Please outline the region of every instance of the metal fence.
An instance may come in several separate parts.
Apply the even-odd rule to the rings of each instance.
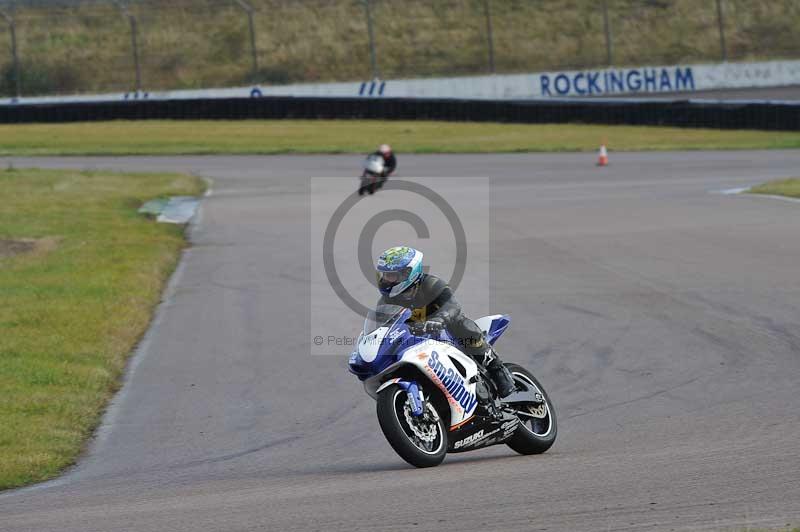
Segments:
[[[263,84],[521,72],[594,67],[800,57],[800,2],[793,0],[510,0],[0,0],[0,93],[5,96],[218,87]]]

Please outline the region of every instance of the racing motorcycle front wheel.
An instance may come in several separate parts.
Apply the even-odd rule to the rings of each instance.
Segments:
[[[380,392],[377,402],[377,414],[381,430],[392,447],[400,457],[410,464],[419,468],[436,466],[442,462],[446,454],[448,442],[444,422],[432,403],[427,400],[422,415],[414,416],[412,412],[412,402],[406,391],[397,385],[393,385]]]
[[[549,397],[543,387],[530,371],[516,364],[508,363],[506,366],[510,371],[518,384],[518,388],[533,389],[541,395],[543,402],[536,404],[522,404],[516,405],[516,414],[520,421],[520,425],[514,434],[506,443],[510,448],[520,454],[526,455],[543,453],[549,449],[555,441],[557,433],[557,426],[556,415]]]

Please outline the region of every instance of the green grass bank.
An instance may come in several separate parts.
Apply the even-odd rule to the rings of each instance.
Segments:
[[[127,1],[129,13],[136,18],[142,85],[148,90],[236,86],[256,82],[268,84],[372,79],[365,3],[353,0],[247,0],[253,7],[257,67],[254,80],[247,15],[236,3],[213,0]],[[14,2],[23,95],[104,91],[126,91],[135,88],[130,23],[113,2],[24,2]],[[489,73],[487,3],[482,0],[370,0],[378,74],[384,79]],[[509,73],[607,66],[603,3],[595,0],[489,0],[496,73]],[[722,57],[714,0],[607,0],[614,66],[716,62]],[[728,61],[800,58],[800,5],[794,0],[721,0]],[[0,94],[11,96],[15,89],[8,31],[4,23],[0,40]]]
[[[605,140],[610,150],[621,151],[653,150],[746,149],[777,149],[800,148],[800,132],[773,132],[742,130],[687,129],[654,127],[557,124],[546,125],[407,121],[311,120],[285,120],[271,121],[248,120],[244,121],[123,121],[57,124],[0,125],[0,155],[142,155],[328,153],[361,153],[374,150],[380,142],[390,142],[398,153],[459,153],[593,151]]]
[[[748,193],[785,196],[795,198],[800,198],[800,178],[789,179],[772,181],[753,187],[746,192]]]
[[[148,325],[166,279],[173,270],[185,241],[182,227],[156,223],[135,213],[142,201],[163,195],[200,194],[204,184],[191,176],[155,174],[131,175],[91,172],[0,169],[0,367],[0,490],[51,478],[75,460],[116,388],[127,358]]]

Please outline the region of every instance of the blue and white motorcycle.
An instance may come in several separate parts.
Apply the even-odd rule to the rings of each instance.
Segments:
[[[533,374],[517,364],[505,364],[514,376],[516,391],[502,399],[498,397],[495,387],[486,370],[461,351],[452,337],[445,331],[427,335],[411,318],[412,312],[408,309],[393,305],[382,305],[368,314],[355,350],[349,358],[349,371],[363,381],[366,392],[377,401],[377,416],[383,433],[396,452],[409,463],[417,467],[430,467],[440,464],[448,452],[463,452],[503,443],[523,455],[544,453],[555,442],[557,431],[556,416],[548,395]],[[494,315],[475,320],[492,345],[508,327],[510,319],[503,315]]]

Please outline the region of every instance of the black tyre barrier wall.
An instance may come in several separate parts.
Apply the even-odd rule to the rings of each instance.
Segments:
[[[112,120],[173,119],[335,119],[431,120],[524,123],[576,123],[677,126],[735,129],[800,130],[800,104],[759,102],[710,102],[679,100],[655,101],[616,100],[612,101],[499,101],[440,99],[273,97],[254,98],[118,101],[85,103],[21,104],[0,106],[0,123],[66,122]]]

